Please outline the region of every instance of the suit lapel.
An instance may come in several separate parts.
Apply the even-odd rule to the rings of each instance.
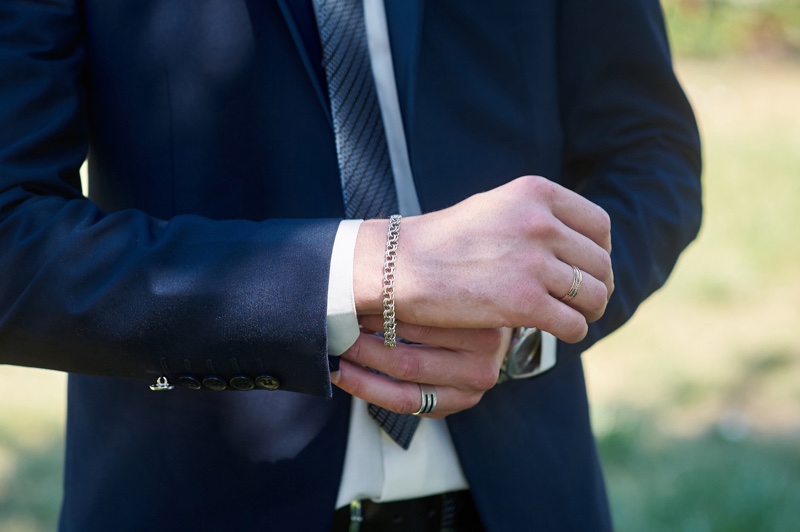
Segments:
[[[276,0],[298,52],[304,67],[317,97],[318,101],[327,117],[332,126],[332,119],[323,86],[311,61],[309,52],[300,30],[293,14],[286,0]],[[311,5],[311,0],[307,2]]]
[[[398,94],[406,130],[410,132],[414,93],[415,72],[416,72],[424,4],[424,0],[384,0],[387,15]],[[309,52],[293,13],[286,0],[276,0],[318,100],[330,122],[332,122],[324,88],[311,61]]]
[[[394,67],[399,99],[407,136],[412,129],[411,120],[415,93],[414,91],[422,30],[424,7],[424,0],[384,0],[387,17]]]

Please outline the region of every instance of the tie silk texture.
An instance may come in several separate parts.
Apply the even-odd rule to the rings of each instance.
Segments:
[[[346,215],[349,218],[386,218],[397,211],[397,199],[379,105],[371,68],[362,0],[313,0],[322,48],[323,64],[327,80]],[[417,416],[396,414],[370,403],[368,411],[379,426],[402,448],[407,450],[419,422]]]

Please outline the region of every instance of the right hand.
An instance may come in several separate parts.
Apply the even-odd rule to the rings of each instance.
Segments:
[[[398,343],[394,349],[385,346],[381,337],[374,335],[372,331],[382,327],[383,321],[378,315],[360,319],[364,328],[353,346],[342,354],[338,371],[331,373],[332,382],[341,389],[368,402],[398,413],[408,414],[418,411],[421,402],[419,384],[435,385],[438,401],[435,411],[427,417],[439,418],[471,407],[478,403],[486,391],[495,386],[503,359],[511,341],[511,331],[507,329],[446,329],[397,323],[397,335],[416,344]],[[366,368],[377,370],[386,375],[377,374]]]
[[[603,209],[579,195],[542,177],[524,176],[490,191],[472,196],[450,208],[420,216],[404,218],[400,230],[395,287],[395,303],[398,320],[410,323],[449,328],[537,327],[567,342],[578,342],[586,336],[589,323],[601,317],[614,287],[611,260],[610,219]],[[357,240],[354,279],[356,307],[358,314],[381,313],[381,278],[387,226],[385,220],[370,220],[363,223]],[[578,295],[566,304],[559,300],[569,291],[573,278],[572,264],[583,271],[583,279]]]

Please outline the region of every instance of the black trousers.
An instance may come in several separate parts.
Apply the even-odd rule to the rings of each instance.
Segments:
[[[425,532],[483,532],[484,528],[469,491],[459,491],[421,498],[383,503],[376,503],[368,500],[355,502],[335,512],[331,532],[398,532],[402,531]]]

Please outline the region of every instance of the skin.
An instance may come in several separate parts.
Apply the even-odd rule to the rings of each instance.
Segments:
[[[382,329],[382,317],[368,316],[360,320],[364,327],[357,341],[342,357],[339,371],[331,375],[337,385],[352,394],[396,412],[411,413],[419,410],[420,402],[419,382],[435,385],[438,398],[436,410],[429,417],[439,418],[474,406],[486,391],[494,385],[511,337],[511,329],[448,329],[397,322],[397,335],[418,345],[399,343],[393,350],[383,345],[383,339],[373,334],[373,328]],[[381,366],[383,372],[399,380],[393,380],[366,370],[364,366],[372,368]]]
[[[494,386],[510,337],[510,328],[521,326],[538,327],[571,344],[585,338],[589,324],[602,316],[614,288],[611,258],[610,220],[605,210],[571,191],[539,176],[523,176],[495,189],[471,197],[445,210],[402,219],[395,280],[395,305],[398,319],[397,336],[424,345],[402,345],[392,350],[370,332],[382,329],[382,274],[388,220],[368,220],[362,224],[357,238],[354,265],[354,293],[357,312],[365,329],[353,346],[342,355],[340,370],[331,375],[334,384],[357,397],[399,413],[414,413],[420,406],[419,383],[437,386],[438,406],[432,417],[441,417],[474,406],[488,389]],[[583,271],[583,280],[577,296],[568,302],[560,301],[573,283],[573,264]],[[389,379],[365,369],[367,365],[398,380]]]

